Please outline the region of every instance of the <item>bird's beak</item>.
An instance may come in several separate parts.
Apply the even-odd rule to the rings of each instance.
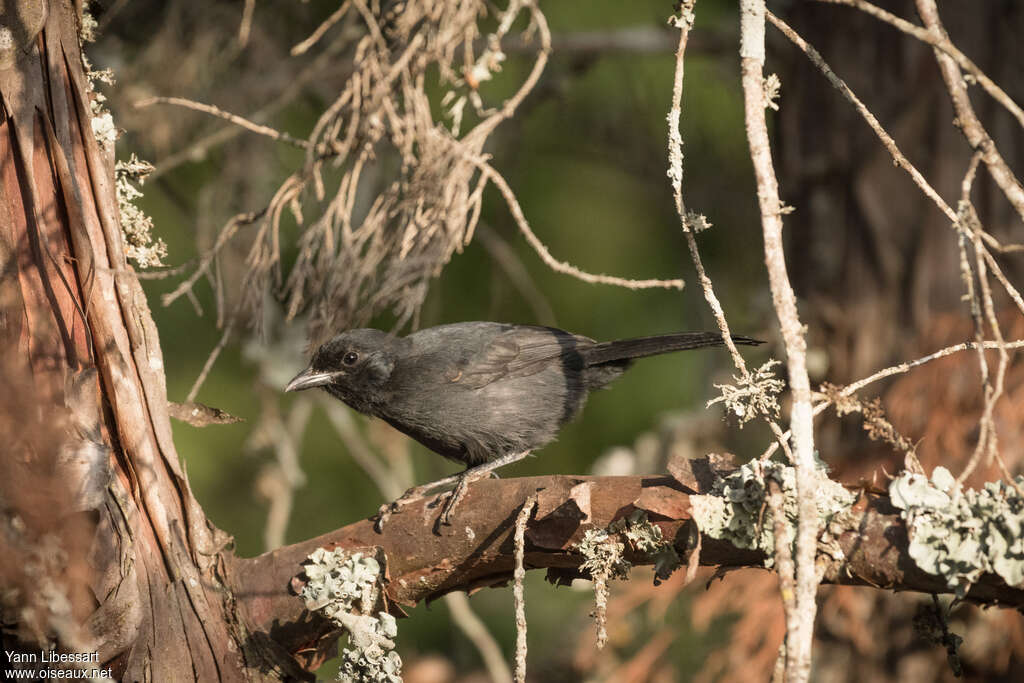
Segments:
[[[285,388],[286,392],[298,391],[326,385],[332,382],[339,373],[333,372],[314,372],[311,367],[308,367],[291,380]]]

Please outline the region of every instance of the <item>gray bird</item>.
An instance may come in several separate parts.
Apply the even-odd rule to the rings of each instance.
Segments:
[[[309,366],[288,383],[286,392],[320,387],[359,412],[382,419],[430,449],[467,467],[462,473],[411,489],[396,501],[381,508],[378,527],[401,506],[443,486],[455,484],[438,520],[445,525],[469,483],[554,441],[560,428],[579,414],[590,391],[602,388],[622,374],[636,358],[683,350],[723,345],[721,334],[705,332],[682,333],[598,343],[592,339],[553,328],[482,322],[466,322],[431,327],[401,338],[375,329],[356,329],[340,334],[316,349]],[[746,337],[732,336],[735,344],[757,345],[763,342]]]

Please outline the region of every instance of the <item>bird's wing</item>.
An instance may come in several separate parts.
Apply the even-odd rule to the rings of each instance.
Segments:
[[[479,388],[503,379],[529,376],[541,371],[555,361],[583,368],[583,363],[579,350],[595,345],[593,340],[553,328],[526,326],[517,326],[495,337],[483,348],[468,359],[461,369],[461,376],[455,381],[472,388]]]

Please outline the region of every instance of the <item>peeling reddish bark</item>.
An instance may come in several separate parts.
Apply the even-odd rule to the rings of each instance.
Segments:
[[[239,630],[221,580],[221,555],[229,538],[207,522],[185,479],[171,437],[160,343],[140,285],[125,259],[114,189],[113,160],[93,136],[89,91],[79,47],[80,5],[23,1],[9,3],[3,21],[20,37],[18,46],[5,45],[0,72],[0,313],[6,414],[24,411],[23,431],[8,433],[0,482],[7,515],[29,521],[28,526],[4,525],[3,555],[22,559],[5,568],[3,579],[21,587],[24,603],[3,621],[19,623],[18,641],[10,648],[39,652],[53,638],[61,650],[98,654],[100,664],[123,680],[244,680],[247,661],[261,661],[255,651],[243,657]],[[71,600],[72,615],[63,615],[39,597],[38,583],[49,580]],[[32,552],[43,558],[34,565],[27,561]]]
[[[388,577],[387,596],[398,605],[412,605],[457,590],[471,590],[507,583],[513,571],[512,538],[516,514],[528,496],[539,490],[544,501],[528,525],[525,563],[528,568],[548,568],[557,577],[574,576],[583,557],[569,549],[590,528],[602,528],[640,508],[648,511],[650,520],[661,528],[665,539],[673,539],[681,555],[686,549],[690,519],[689,494],[709,490],[708,481],[688,489],[670,476],[594,477],[554,476],[504,480],[485,480],[472,485],[456,513],[456,523],[435,535],[432,531],[437,509],[418,502],[392,517],[381,535],[375,532],[371,521],[360,521],[324,535],[250,559],[235,559],[228,570],[234,593],[253,633],[261,633],[292,651],[311,646],[327,627],[304,610],[301,602],[288,588],[293,577],[301,573],[304,558],[317,547],[384,550]],[[871,586],[882,589],[945,593],[950,591],[940,578],[920,571],[909,556],[905,524],[886,496],[865,495],[855,508],[854,520],[839,538],[847,561],[827,567],[826,583]],[[703,536],[700,564],[729,567],[763,566],[761,553],[735,548],[730,543]],[[1008,587],[998,577],[987,575],[968,594],[970,601],[1024,608],[1024,590]],[[583,523],[573,490],[583,483],[589,484],[589,520]],[[633,555],[634,564],[649,564],[649,558]]]

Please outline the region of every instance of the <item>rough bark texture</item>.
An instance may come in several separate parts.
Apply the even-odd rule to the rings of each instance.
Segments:
[[[66,477],[69,490],[77,487],[77,497],[44,501],[54,513],[35,528],[41,535],[61,528],[87,511],[91,538],[68,556],[78,584],[63,581],[78,618],[64,624],[42,620],[42,636],[54,637],[61,648],[95,653],[123,680],[242,679],[244,670],[238,635],[221,579],[220,551],[229,539],[210,525],[191,493],[172,443],[160,346],[142,289],[125,260],[114,189],[112,155],[100,147],[93,135],[89,91],[79,47],[80,10],[69,3],[50,3],[48,16],[34,34],[25,18],[38,3],[16,3],[5,21],[23,27],[26,38],[0,76],[3,116],[0,122],[0,214],[3,218],[4,354],[29,360],[31,400],[45,416],[68,414],[71,419],[44,424],[74,428],[72,453],[26,449],[5,453],[7,467],[27,466],[37,473],[35,486]],[[7,490],[3,498],[8,502],[18,493]]]

